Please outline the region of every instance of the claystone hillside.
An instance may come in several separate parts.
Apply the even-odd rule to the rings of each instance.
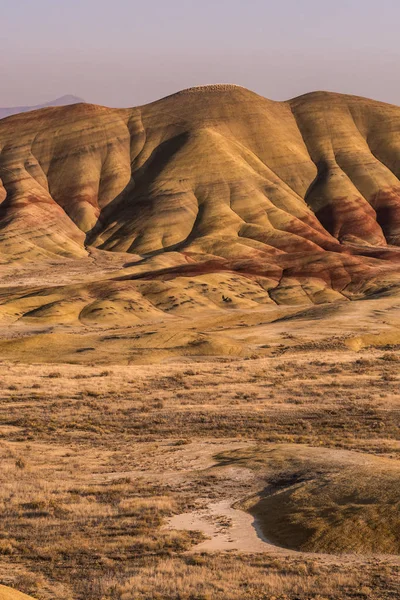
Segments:
[[[163,267],[173,275],[184,273],[236,271],[252,279],[259,277],[262,285],[279,303],[279,290],[290,285],[305,287],[308,295],[324,297],[323,289],[333,290],[336,295],[367,291],[373,282],[398,272],[400,235],[400,166],[398,159],[400,144],[400,108],[360,98],[328,93],[314,93],[286,102],[272,102],[238,86],[211,86],[190,89],[140,108],[116,110],[86,104],[46,109],[5,119],[0,124],[0,228],[0,246],[2,261],[33,260],[60,255],[68,257],[86,256],[90,247],[112,252],[132,253],[146,265],[154,278]],[[154,268],[151,258],[161,253],[170,254]]]

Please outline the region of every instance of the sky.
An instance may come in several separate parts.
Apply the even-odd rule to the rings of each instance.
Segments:
[[[36,105],[69,93],[79,96],[89,102],[117,107],[135,106],[146,103],[191,86],[215,83],[237,83],[273,100],[282,100],[320,89],[366,96],[400,105],[400,79],[398,75],[400,60],[400,4],[398,0],[174,0],[0,0],[0,106]]]

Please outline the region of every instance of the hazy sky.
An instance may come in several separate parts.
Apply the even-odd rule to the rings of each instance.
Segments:
[[[132,106],[145,103],[192,85],[221,82],[241,84],[271,99],[286,99],[312,90],[323,89],[357,94],[400,104],[400,39],[399,34],[400,0],[59,0],[0,0],[0,106],[27,105],[41,103],[65,94],[79,95],[87,101],[112,106]]]

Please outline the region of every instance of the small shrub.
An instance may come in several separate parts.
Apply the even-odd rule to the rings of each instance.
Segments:
[[[21,469],[21,470],[25,469],[26,465],[25,461],[23,460],[24,459],[20,457],[16,459],[15,464],[16,468]]]

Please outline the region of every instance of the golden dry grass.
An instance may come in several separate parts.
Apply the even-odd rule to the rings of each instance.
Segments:
[[[255,497],[267,484],[264,450],[258,450],[261,461],[255,469],[250,458],[255,442],[267,451],[282,443],[290,448],[321,447],[326,453],[344,449],[359,457],[360,451],[384,460],[397,460],[400,448],[398,439],[399,369],[396,351],[366,350],[363,355],[327,349],[322,360],[312,351],[292,351],[259,359],[179,362],[149,366],[26,365],[3,362],[0,392],[1,473],[0,582],[31,594],[39,600],[88,600],[146,598],[276,598],[352,598],[361,592],[372,599],[396,598],[399,561],[393,556],[324,559],[302,553],[295,557],[270,554],[260,557],[239,554],[192,557],[185,554],[202,538],[200,533],[164,529],[168,516],[196,509],[215,499]],[[224,461],[233,459],[236,450],[239,467],[253,471],[254,479],[233,476]],[[311,460],[313,473],[329,476],[331,460],[320,458],[320,468]],[[296,499],[293,508],[305,507]],[[306,503],[314,489],[307,489]]]

